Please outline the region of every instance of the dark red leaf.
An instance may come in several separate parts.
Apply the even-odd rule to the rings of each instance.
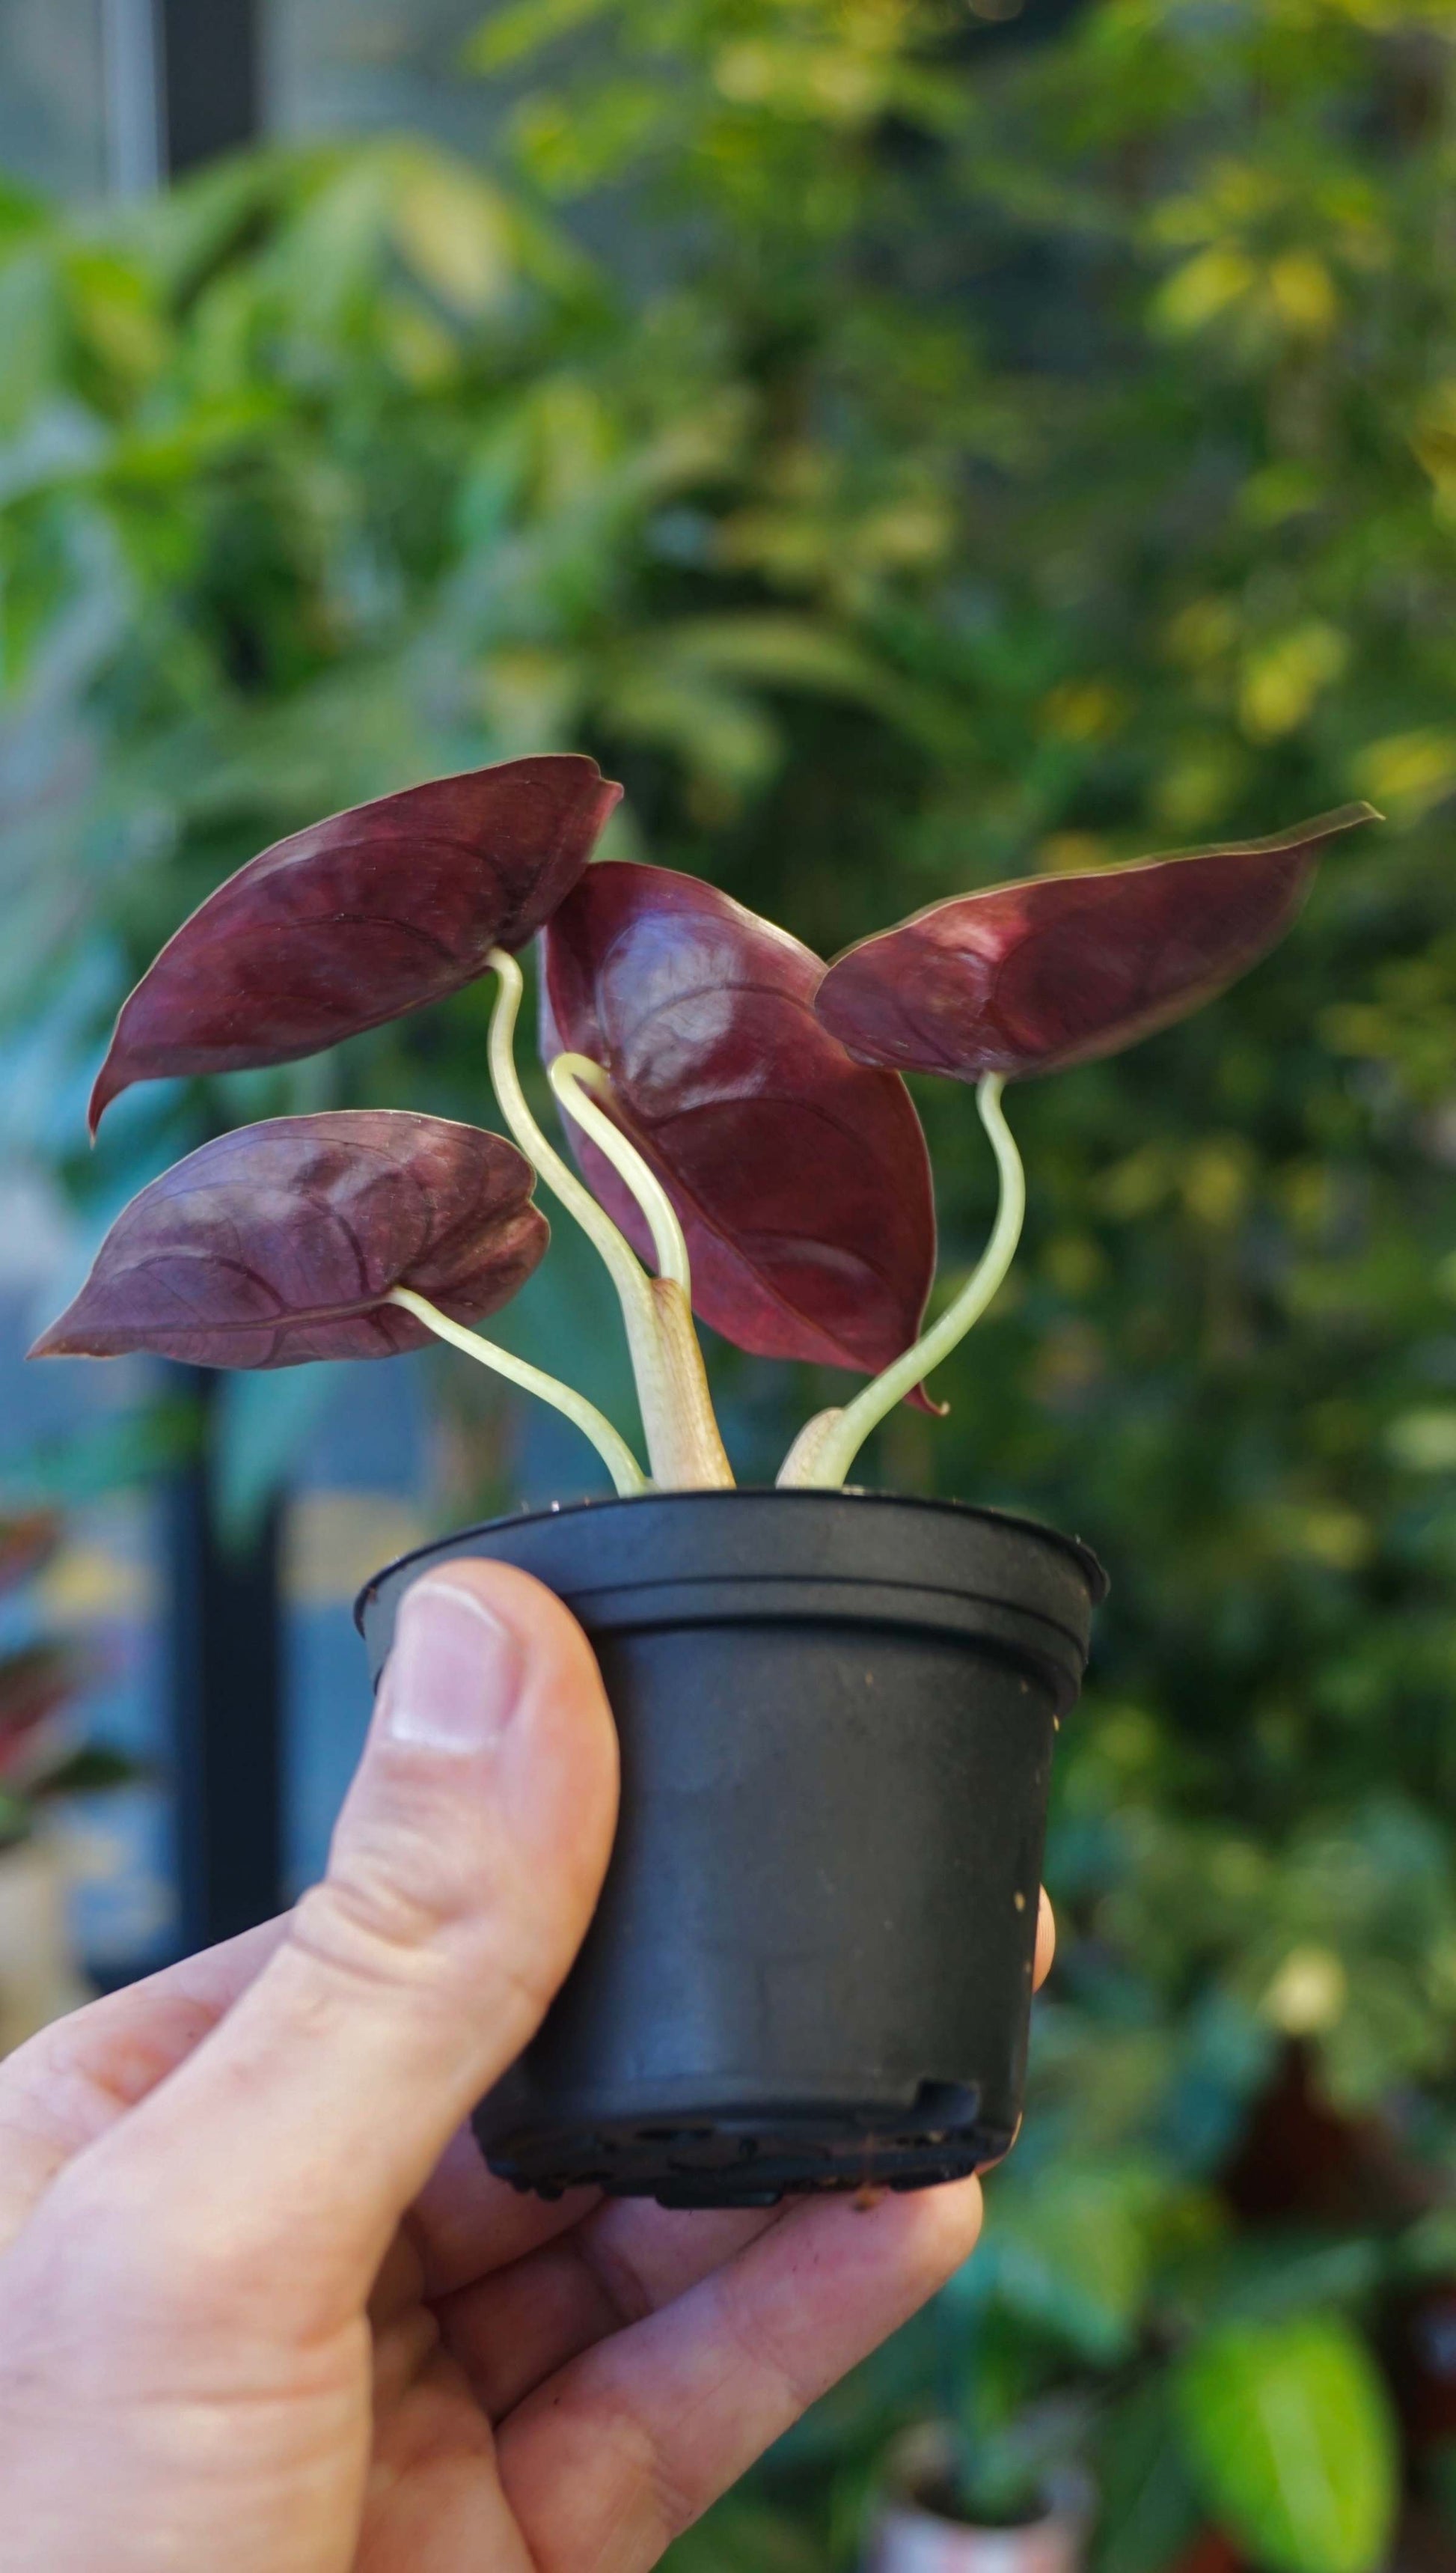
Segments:
[[[1287,929],[1302,904],[1323,842],[1375,815],[1363,805],[1345,808],[1273,839],[1088,873],[1033,878],[941,902],[887,932],[863,941],[829,966],[816,999],[817,1015],[860,1061],[974,1080],[991,1072],[1014,1078],[1049,1072],[1114,1052],[1194,1011],[1251,966]]]
[[[545,937],[542,1052],[580,1051],[610,1073],[618,1121],[664,1182],[684,1228],[693,1268],[693,1302],[700,1316],[746,1350],[879,1371],[916,1337],[935,1267],[935,1221],[928,1159],[917,1115],[901,1082],[856,1066],[813,1016],[812,998],[823,968],[808,949],[719,892],[690,877],[650,866],[616,863],[591,868],[551,921]],[[575,1148],[593,1191],[644,1255],[649,1238],[635,1205],[599,1153],[573,1132]]]
[[[9,1746],[57,1712],[75,1695],[85,1676],[77,1655],[67,1646],[44,1641],[0,1658],[0,1760]]]
[[[23,1583],[39,1572],[57,1551],[63,1531],[63,1521],[58,1511],[42,1508],[0,1517],[0,1594]]]
[[[431,1336],[413,1316],[382,1300],[395,1286],[409,1286],[458,1321],[473,1322],[505,1304],[544,1255],[550,1228],[530,1202],[533,1175],[522,1155],[502,1138],[466,1126],[399,1111],[343,1111],[255,1124],[208,1143],[141,1192],[115,1222],[77,1298],[37,1342],[31,1355],[114,1355],[139,1349],[214,1367],[273,1367],[315,1359],[383,1356],[424,1344]]]
[[[221,886],[179,929],[124,1005],[90,1103],[92,1133],[110,1101],[135,1081],[280,1064],[307,1056],[452,992],[480,975],[492,945],[513,949],[529,940],[578,878],[621,791],[585,756],[548,753],[434,781],[335,815],[263,851]]]
[[[1210,2528],[1203,2531],[1175,2559],[1168,2573],[1245,2573],[1245,2561],[1229,2538],[1219,2531]]]
[[[68,1647],[45,1641],[0,1659],[0,1783],[33,1787],[38,1772],[55,1763],[63,1711],[84,1683],[87,1674],[78,1656]]]

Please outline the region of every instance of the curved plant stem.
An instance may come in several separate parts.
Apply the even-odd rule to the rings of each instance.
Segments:
[[[630,1336],[635,1317],[650,1316],[650,1281],[628,1242],[583,1183],[552,1146],[536,1122],[521,1087],[514,1059],[514,1035],[524,983],[517,961],[504,950],[493,949],[487,960],[497,977],[498,990],[489,1033],[489,1064],[495,1095],[514,1140],[559,1201],[592,1242],[610,1273],[622,1303]]]
[[[525,1098],[514,1063],[513,1037],[524,985],[519,966],[510,954],[495,948],[487,959],[499,981],[489,1040],[490,1071],[497,1101],[516,1144],[594,1245],[611,1276],[621,1303],[653,1476],[662,1489],[729,1486],[733,1478],[714,1415],[685,1290],[674,1276],[652,1280],[615,1224],[542,1133]]]
[[[641,1154],[588,1092],[610,1095],[610,1079],[602,1067],[583,1055],[568,1053],[556,1057],[547,1068],[547,1077],[556,1100],[610,1163],[640,1208],[651,1232],[659,1277],[674,1281],[690,1300],[691,1286],[689,1259],[682,1228],[667,1193]]]
[[[797,1439],[779,1479],[786,1482],[792,1464],[796,1484],[840,1487],[867,1436],[916,1385],[947,1357],[986,1310],[1004,1281],[1020,1240],[1025,1214],[1025,1175],[1019,1153],[1001,1108],[1003,1078],[989,1074],[978,1085],[978,1109],[997,1156],[1001,1187],[1000,1205],[990,1241],[977,1269],[937,1322],[837,1415],[819,1415]]]
[[[618,1495],[631,1496],[651,1489],[647,1479],[621,1436],[595,1405],[568,1385],[512,1354],[469,1327],[451,1320],[413,1290],[401,1287],[391,1290],[387,1300],[410,1312],[433,1333],[517,1385],[539,1396],[569,1418],[594,1446],[609,1470]]]

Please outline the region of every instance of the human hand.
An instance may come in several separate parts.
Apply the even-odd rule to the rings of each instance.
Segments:
[[[459,1561],[434,1570],[407,1595],[363,1761],[338,1826],[327,1877],[285,1918],[61,2021],[0,2067],[0,2486],[8,2573],[638,2573],[829,2385],[932,2293],[973,2248],[981,2216],[976,2179],[857,2208],[844,2198],[803,2199],[780,2209],[682,2213],[579,2191],[554,2206],[519,2197],[486,2172],[463,2119],[535,2030],[584,1933],[607,1860],[616,1810],[616,1740],[586,1639],[552,1595],[511,1567]],[[1052,1958],[1045,1899],[1038,1981]]]

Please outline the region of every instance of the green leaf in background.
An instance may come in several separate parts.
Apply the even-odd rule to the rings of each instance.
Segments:
[[[974,2309],[992,2301],[1093,2364],[1116,2363],[1132,2349],[1161,2226],[1175,2197],[1162,2174],[1140,2161],[1106,2165],[1066,2163],[1023,2178],[1013,2170],[990,2187],[985,2235],[976,2256],[946,2291],[952,2300]]]
[[[144,1773],[135,1761],[104,1744],[79,1749],[31,1790],[32,1801],[49,1801],[64,1797],[110,1792],[133,1783]]]
[[[723,2502],[671,2548],[664,2560],[664,2573],[829,2573],[823,2551],[788,2516],[760,2504],[735,2498]]]
[[[336,1368],[313,1362],[275,1374],[240,1372],[223,1376],[218,1391],[218,1415],[213,1453],[215,1496],[221,1531],[227,1546],[242,1548],[255,1538],[270,1505],[297,1468],[342,1382]]]
[[[1214,2323],[1268,2323],[1317,2309],[1361,2307],[1377,2295],[1389,2268],[1390,2248],[1387,2239],[1357,2232],[1325,2233],[1293,2223],[1274,2232],[1262,2231],[1221,2244],[1215,2281],[1208,2309]]]
[[[1166,2370],[1161,2370],[1113,2409],[1100,2442],[1102,2512],[1092,2545],[1092,2573],[1164,2573],[1195,2537],[1204,2520],[1203,2508],[1174,2434],[1171,2391]]]
[[[1383,2562],[1392,2529],[1397,2489],[1397,2434],[1384,2386],[1362,2339],[1342,2320],[1325,2314],[1268,2326],[1232,2326],[1210,2333],[1180,2366],[1176,2390],[1177,2410],[1189,2463],[1208,2510],[1269,2573],[1372,2573]]]
[[[495,73],[565,36],[570,35],[606,13],[611,0],[514,0],[514,4],[497,8],[470,41],[465,51],[465,61],[480,72]]]
[[[197,1427],[194,1405],[164,1396],[91,1424],[85,1432],[43,1443],[6,1458],[0,1476],[0,1496],[13,1498],[18,1506],[34,1501],[61,1506],[76,1505],[113,1491],[135,1487],[190,1459],[196,1453]]]

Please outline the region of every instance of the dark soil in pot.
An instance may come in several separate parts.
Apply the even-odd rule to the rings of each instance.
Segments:
[[[570,1606],[594,1643],[622,1740],[622,1817],[603,1895],[577,1962],[532,2047],[478,2109],[475,2129],[492,2167],[519,2185],[553,2193],[581,2181],[678,2205],[768,2204],[789,2189],[919,2186],[962,2175],[1008,2149],[1020,2115],[1053,1734],[1078,1694],[1102,1573],[1087,1548],[1033,1522],[953,1503],[846,1492],[718,1490],[595,1502],[492,1522],[406,1555],[366,1585],[357,1612],[376,1679],[403,1590],[432,1563],[470,1554],[508,1561],[536,1575]]]
[[[1041,2505],[1018,2521],[979,2521],[933,2491],[910,2493],[883,2508],[871,2534],[864,2573],[1083,2573],[1092,2512],[1090,2487],[1076,2474],[1060,2479],[1044,2496]]]
[[[978,2508],[964,2486],[961,2472],[968,2461],[964,2437],[942,2422],[915,2426],[895,2442],[884,2465],[884,2496],[872,2525],[864,2573],[1082,2573],[1095,2506],[1095,2491],[1082,2467],[1071,2459],[1027,2477],[1023,2510]]]

